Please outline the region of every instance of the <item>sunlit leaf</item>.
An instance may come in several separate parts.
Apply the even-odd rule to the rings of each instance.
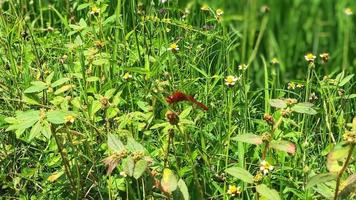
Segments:
[[[263,140],[262,142],[262,137],[254,134],[248,133],[246,134],[244,134],[238,135],[232,138],[234,140],[247,143],[252,144],[259,145],[257,144],[262,144]]]
[[[227,173],[247,183],[252,183],[254,182],[254,178],[253,175],[252,175],[246,170],[242,168],[238,167],[230,167],[232,168],[228,168],[224,171]]]
[[[178,185],[177,179],[172,170],[165,168],[163,171],[163,173],[161,181],[161,186],[164,192],[169,193],[171,193],[177,189],[177,185]]]
[[[270,100],[269,102],[272,107],[278,108],[282,108],[282,109],[287,107],[287,104],[285,103],[286,102],[280,99],[270,99]]]
[[[257,191],[260,195],[268,200],[279,200],[281,199],[277,191],[273,189],[268,188],[266,185],[262,184],[261,185],[257,185],[256,188]]]
[[[123,160],[123,169],[126,174],[131,177],[133,176],[135,163],[134,162],[133,158],[130,156],[127,157],[127,158]]]
[[[183,179],[180,179],[178,182],[178,189],[180,192],[183,200],[189,200],[190,198],[188,189]]]
[[[312,108],[313,106],[313,104],[306,102],[302,102],[304,103],[298,103],[291,107],[291,110],[298,113],[314,115],[317,114],[317,111]]]
[[[52,86],[53,88],[61,85],[65,83],[71,79],[68,78],[62,78],[56,81],[51,84],[51,88]]]
[[[54,182],[65,173],[62,171],[58,171],[53,173],[46,179],[50,182]]]
[[[336,174],[332,173],[326,173],[322,174],[319,174],[314,176],[309,179],[307,185],[306,184],[306,189],[310,188],[318,184],[324,183],[332,180],[336,180]]]
[[[278,150],[293,154],[295,153],[296,149],[296,147],[294,143],[288,141],[280,140],[282,141],[272,140],[270,143],[270,147],[275,149]]]
[[[137,161],[135,165],[133,173],[133,177],[136,179],[140,178],[147,168],[148,164],[146,160],[142,159],[138,161]]]
[[[110,133],[108,135],[108,146],[111,151],[115,151],[117,152],[122,150],[126,148],[125,147],[123,143],[121,141],[118,136]]]

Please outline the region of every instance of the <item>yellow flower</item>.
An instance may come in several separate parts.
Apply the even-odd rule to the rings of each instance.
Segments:
[[[99,8],[95,6],[94,5],[91,9],[90,14],[93,15],[101,13],[100,12],[100,8]]]
[[[241,192],[241,188],[239,187],[234,186],[236,185],[229,185],[229,188],[227,192],[229,194],[233,197],[239,195]]]
[[[123,79],[128,80],[132,78],[132,75],[127,72],[123,75]]]
[[[273,166],[265,160],[263,160],[260,164],[260,171],[262,171],[265,176],[267,174],[274,169],[274,166]]]
[[[301,84],[297,84],[296,86],[297,88],[301,88],[305,85]]]
[[[274,57],[273,59],[272,57],[271,63],[274,64],[279,64],[279,63],[278,59]]]
[[[314,62],[314,61],[316,57],[314,54],[310,53],[309,53],[304,56],[304,57],[306,61],[310,62]]]
[[[226,77],[225,80],[225,85],[230,86],[234,86],[236,82],[238,79],[237,77],[230,75]]]
[[[296,86],[295,83],[291,82],[289,84],[288,82],[288,87],[286,87],[290,90],[294,90]]]
[[[76,118],[72,115],[67,115],[64,120],[65,120],[65,123],[68,123],[73,124],[75,119]]]
[[[238,67],[239,70],[244,71],[246,70],[248,66],[245,64],[240,64]]]
[[[222,16],[224,14],[223,10],[219,9],[216,10],[216,15],[218,16]]]
[[[172,43],[172,45],[171,43],[168,49],[169,50],[173,51],[171,52],[175,52],[179,51],[179,48],[177,44],[176,43]]]
[[[201,8],[202,11],[209,11],[209,6],[207,4],[203,4]]]
[[[344,13],[349,16],[353,14],[353,13],[352,9],[348,7],[349,8],[345,8],[344,11]]]

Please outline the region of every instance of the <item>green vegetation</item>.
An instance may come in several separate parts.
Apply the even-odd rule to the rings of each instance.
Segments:
[[[353,199],[356,194],[355,152],[356,138],[356,95],[354,74],[356,67],[355,16],[356,0],[296,0],[292,1],[274,0],[228,0],[222,1],[182,0],[61,0],[0,0],[0,199],[230,199],[311,199]]]

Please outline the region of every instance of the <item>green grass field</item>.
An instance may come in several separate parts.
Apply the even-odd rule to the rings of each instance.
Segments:
[[[121,199],[140,200],[149,199],[216,200],[220,199],[275,200],[354,199],[356,195],[356,84],[354,74],[356,70],[356,1],[352,0],[205,0],[0,0],[0,200],[75,199],[105,200]]]

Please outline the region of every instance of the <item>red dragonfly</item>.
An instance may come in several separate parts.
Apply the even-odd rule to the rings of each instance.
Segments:
[[[191,96],[179,91],[176,91],[171,95],[166,98],[166,101],[170,104],[171,104],[183,101],[189,101],[195,104],[201,108],[205,110],[208,110],[208,107],[202,103],[198,101]]]

